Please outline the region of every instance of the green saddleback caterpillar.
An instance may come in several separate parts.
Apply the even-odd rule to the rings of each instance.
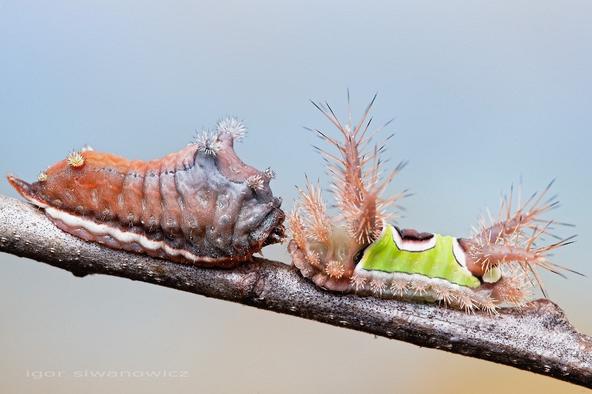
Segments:
[[[347,292],[378,297],[437,302],[467,311],[479,309],[494,313],[498,307],[523,305],[529,298],[532,290],[536,285],[542,287],[537,269],[542,268],[562,275],[561,270],[572,271],[549,261],[549,253],[572,242],[574,236],[545,243],[544,238],[556,236],[552,233],[553,226],[561,224],[541,217],[557,206],[556,198],[546,196],[552,183],[541,193],[535,193],[525,201],[513,205],[512,193],[502,201],[499,216],[489,223],[483,222],[470,238],[460,238],[399,228],[387,221],[394,216],[387,209],[405,196],[406,191],[385,198],[381,195],[406,163],[400,164],[385,176],[381,176],[381,156],[385,145],[372,145],[371,119],[369,114],[376,95],[359,121],[355,124],[350,120],[346,123],[339,119],[327,103],[313,103],[338,130],[338,138],[320,130],[314,130],[333,150],[318,149],[327,164],[327,170],[332,179],[331,192],[335,198],[336,216],[329,213],[321,194],[320,186],[307,181],[306,187],[299,190],[300,197],[288,219],[291,236],[289,248],[293,263],[305,277],[311,279],[318,287],[337,292]]]

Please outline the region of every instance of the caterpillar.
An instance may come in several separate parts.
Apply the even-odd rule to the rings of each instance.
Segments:
[[[553,232],[554,227],[564,224],[541,218],[558,205],[556,198],[547,196],[553,181],[540,193],[536,193],[523,202],[514,203],[513,189],[502,201],[498,217],[481,223],[469,239],[404,229],[389,223],[394,214],[388,209],[409,194],[405,191],[383,198],[384,191],[405,166],[404,161],[383,176],[381,158],[391,134],[380,144],[372,144],[374,135],[383,128],[371,132],[371,109],[375,100],[375,95],[357,123],[353,124],[350,113],[348,122],[341,121],[328,103],[311,102],[339,132],[339,138],[319,129],[312,129],[333,151],[316,147],[325,162],[328,173],[332,180],[331,191],[335,200],[336,216],[330,213],[323,198],[320,185],[306,180],[306,187],[298,189],[299,197],[287,220],[291,236],[288,247],[294,266],[307,278],[325,290],[386,298],[435,302],[467,311],[483,310],[493,314],[502,306],[521,306],[529,299],[534,288],[539,286],[546,297],[537,269],[542,268],[563,276],[562,271],[577,272],[550,262],[549,253],[573,242],[575,236],[559,239]],[[556,238],[551,243],[545,238]]]
[[[109,247],[148,255],[177,262],[207,267],[231,267],[249,259],[265,245],[280,242],[284,236],[284,212],[280,209],[281,199],[273,196],[269,183],[274,175],[271,169],[260,171],[242,162],[233,149],[234,142],[242,139],[246,131],[244,124],[232,117],[219,121],[215,132],[204,132],[185,148],[157,160],[147,161],[131,161],[113,154],[97,152],[89,148],[74,152],[41,173],[35,183],[29,183],[12,176],[7,177],[10,184],[27,200],[43,210],[48,218],[60,229],[85,240],[101,243]]]

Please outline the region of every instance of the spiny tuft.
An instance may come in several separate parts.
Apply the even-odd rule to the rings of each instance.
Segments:
[[[265,186],[265,181],[264,177],[260,174],[255,174],[257,175],[252,175],[248,177],[245,181],[248,187],[254,190],[263,190]]]
[[[265,177],[269,179],[270,180],[275,178],[276,176],[275,172],[269,167],[265,169],[264,172]]]
[[[219,152],[221,148],[221,144],[218,140],[218,136],[216,133],[212,133],[204,131],[198,135],[195,140],[195,143],[197,146],[198,151],[203,153],[207,155],[214,156]]]
[[[365,289],[367,280],[363,277],[354,273],[350,280],[351,285],[353,286],[355,291],[360,291]]]
[[[217,123],[217,131],[220,133],[227,133],[231,135],[234,141],[238,141],[244,138],[245,134],[246,136],[247,129],[243,122],[234,117],[228,117],[221,120]]]
[[[83,166],[85,162],[85,160],[83,156],[80,152],[76,151],[73,151],[68,155],[67,160],[68,165],[74,168],[79,168]]]
[[[331,260],[327,265],[325,269],[326,273],[332,278],[337,279],[341,279],[345,272],[345,268],[342,262],[334,260]]]

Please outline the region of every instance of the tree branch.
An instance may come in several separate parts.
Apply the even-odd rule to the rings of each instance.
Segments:
[[[206,296],[230,301],[408,342],[421,346],[438,349],[508,365],[592,388],[592,338],[577,332],[565,317],[563,311],[553,303],[543,299],[532,302],[520,310],[508,309],[495,316],[489,316],[481,313],[469,314],[435,305],[335,294],[321,290],[300,276],[294,268],[278,262],[255,258],[253,262],[232,270],[204,269],[109,249],[99,245],[82,241],[59,230],[36,208],[16,200],[0,195],[0,251],[34,259],[71,272],[80,277],[90,274],[106,274],[155,284]]]

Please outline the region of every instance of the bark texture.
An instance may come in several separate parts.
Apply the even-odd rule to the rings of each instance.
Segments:
[[[221,270],[193,267],[110,249],[78,239],[59,230],[36,208],[11,198],[0,195],[0,251],[37,260],[68,271],[79,277],[94,274],[113,275],[252,306],[411,343],[424,347],[434,348],[511,366],[592,388],[592,338],[577,332],[557,305],[545,299],[535,300],[520,310],[508,309],[495,316],[480,313],[470,314],[433,305],[329,293],[318,288],[301,276],[296,269],[279,262],[259,259],[231,270]]]

